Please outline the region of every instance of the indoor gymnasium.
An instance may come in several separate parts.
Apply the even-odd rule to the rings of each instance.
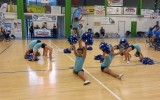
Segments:
[[[160,21],[160,0],[0,0],[0,100],[160,100]]]

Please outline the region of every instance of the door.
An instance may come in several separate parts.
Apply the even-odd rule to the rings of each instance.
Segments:
[[[137,29],[137,21],[132,21],[131,24],[131,37],[136,37]]]
[[[120,36],[121,37],[125,37],[125,32],[126,34],[125,29],[125,21],[119,21],[118,24],[118,33]]]

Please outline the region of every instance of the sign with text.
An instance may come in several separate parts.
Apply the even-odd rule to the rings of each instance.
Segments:
[[[11,29],[12,26],[12,23],[5,23],[4,25],[6,29],[6,33],[10,34],[11,32],[12,27]]]
[[[14,22],[14,32],[16,37],[22,37],[22,30],[21,19],[15,19]]]
[[[51,37],[51,30],[43,29],[35,29],[34,32],[34,37]]]
[[[114,14],[112,15],[117,14],[118,15],[119,14],[123,14],[123,8],[121,7],[107,7],[107,14]]]
[[[7,3],[5,3],[1,5],[0,10],[1,12],[6,13],[7,9],[7,5],[8,7]]]
[[[57,22],[57,16],[53,16],[49,17],[44,15],[32,15],[32,20],[35,21],[44,21]]]
[[[0,26],[4,26],[5,20],[5,14],[7,10],[7,5],[8,7],[7,3],[6,3],[2,4],[2,6],[0,8]]]
[[[30,13],[45,13],[46,12],[46,8],[43,6],[32,5],[28,5],[30,6],[27,6],[27,12]]]
[[[142,9],[142,15],[150,15],[154,13],[154,10],[148,9]]]
[[[103,6],[94,6],[94,15],[97,16],[104,16],[105,14],[105,7]]]
[[[124,7],[124,14],[127,15],[136,15],[137,13],[137,8],[129,7]]]
[[[123,6],[123,0],[108,0],[108,6]]]
[[[61,6],[51,6],[51,14],[61,14]]]
[[[87,14],[94,14],[94,6],[86,6]]]
[[[41,3],[47,3],[45,4],[49,3],[49,0],[41,0]]]

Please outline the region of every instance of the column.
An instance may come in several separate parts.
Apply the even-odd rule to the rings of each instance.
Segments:
[[[70,29],[71,31],[70,26],[72,24],[71,21],[71,10],[72,4],[72,0],[65,0],[65,30],[66,36],[69,36],[71,34]]]
[[[141,15],[141,11],[142,7],[143,3],[142,5],[143,0],[138,0],[138,15]]]
[[[24,28],[25,30],[24,23],[24,0],[17,0],[17,19],[21,19],[22,29],[22,38],[25,38],[25,33]]]
[[[105,4],[104,2],[105,6],[105,18],[107,15],[107,10],[108,4],[108,0],[104,0]]]

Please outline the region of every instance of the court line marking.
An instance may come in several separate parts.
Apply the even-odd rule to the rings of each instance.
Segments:
[[[7,49],[11,47],[14,42],[14,41],[2,51],[1,50],[0,55],[4,53]]]
[[[20,73],[33,72],[48,72],[53,70],[20,70],[18,71],[12,71],[8,72],[10,71],[6,72],[0,72],[0,74],[9,74]],[[54,69],[57,70],[69,70],[69,68],[60,68],[58,69]]]
[[[110,89],[100,81],[95,77],[88,71],[84,68],[83,68],[86,73],[90,76],[96,81],[100,84],[98,85],[100,85],[104,88],[116,98],[116,99],[121,100],[123,100]],[[75,62],[75,60],[69,56],[65,54],[68,58],[74,62]],[[50,43],[56,46],[56,48],[59,48],[57,45],[52,42]]]
[[[6,72],[8,71],[4,72],[6,71],[2,72],[0,72],[0,74],[9,74],[20,73],[33,72],[46,72],[53,71],[53,68],[52,70],[47,70],[43,69],[45,70],[24,70],[10,71]],[[60,71],[65,70],[69,70],[74,68],[55,68],[54,70],[62,70]],[[91,69],[96,68],[100,68],[98,67],[91,66],[89,67],[85,67],[83,68]],[[159,62],[157,63],[156,64],[156,65],[160,65],[160,62]],[[134,65],[132,65],[132,66],[136,66]],[[71,57],[71,59],[72,59],[72,58]],[[140,65],[140,64],[139,63],[139,65]],[[118,65],[117,66],[118,68]],[[137,66],[138,66],[138,65],[137,64]],[[146,66],[147,66],[147,65],[146,64]],[[149,66],[149,65],[148,64],[148,66]],[[71,65],[71,67],[72,67],[72,66]],[[112,67],[113,67],[113,66],[112,65]],[[130,65],[130,66],[131,66],[131,65]]]

